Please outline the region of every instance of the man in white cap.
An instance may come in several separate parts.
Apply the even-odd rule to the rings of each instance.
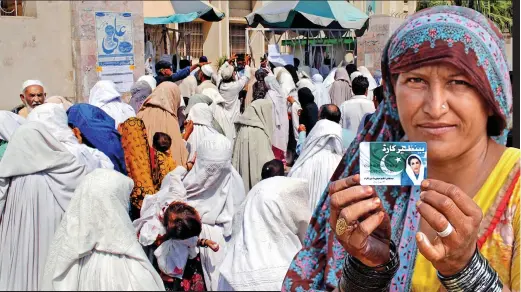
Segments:
[[[198,73],[198,82],[199,84],[196,90],[196,93],[200,94],[205,89],[211,88],[217,90],[217,86],[213,83],[212,79],[215,79],[211,77],[214,75],[214,71],[211,65],[207,64],[202,66]]]
[[[245,59],[244,75],[237,79],[236,78],[236,71],[234,66],[230,64],[238,56],[233,56],[230,60],[226,61],[220,68],[218,74],[220,79],[217,83],[218,90],[225,101],[224,106],[225,112],[229,120],[234,124],[240,114],[241,102],[239,98],[239,93],[243,90],[250,80],[250,69],[249,65],[250,61],[250,56],[246,56]]]
[[[25,107],[18,112],[19,115],[26,118],[30,111],[35,107],[40,105],[44,103],[46,96],[45,90],[42,82],[38,80],[27,80],[23,83],[20,98]]]

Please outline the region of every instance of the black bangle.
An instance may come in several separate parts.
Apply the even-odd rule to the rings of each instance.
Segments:
[[[469,292],[473,291],[480,292],[485,291],[498,292],[502,292],[503,285],[496,271],[490,266],[488,262],[479,252],[478,248],[476,246],[476,250],[470,261],[463,270],[454,275],[446,277],[442,275],[438,272],[437,274],[440,281],[448,292],[456,291],[460,292]]]
[[[391,240],[390,247],[390,259],[388,263],[374,267],[367,266],[359,261],[355,258],[349,255],[346,258],[343,270],[343,274],[339,282],[339,289],[344,292],[357,291],[388,291],[392,280],[399,267],[399,258],[395,244]]]

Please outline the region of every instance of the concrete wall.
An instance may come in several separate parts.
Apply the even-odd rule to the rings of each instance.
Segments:
[[[365,66],[372,72],[381,69],[381,56],[384,48],[388,40],[394,31],[395,31],[405,19],[397,18],[385,15],[374,15],[370,17],[369,27],[362,37],[358,38],[357,43],[357,66]]]
[[[29,14],[36,17],[0,16],[0,75],[0,87],[2,91],[0,98],[0,109],[8,110],[22,103],[19,97],[22,84],[26,79],[39,79],[44,83],[48,96],[53,95],[74,96],[75,90],[71,48],[71,15],[70,10],[73,2],[63,1],[27,1],[28,6],[32,9]]]
[[[134,81],[144,74],[144,31],[143,8],[143,2],[139,1],[71,1],[72,24],[72,43],[73,45],[72,54],[74,62],[74,70],[76,78],[76,96],[78,102],[87,101],[90,90],[99,79],[96,70],[97,63],[96,46],[95,12],[99,11],[110,12],[128,12],[132,13],[133,23],[133,40],[135,59]]]

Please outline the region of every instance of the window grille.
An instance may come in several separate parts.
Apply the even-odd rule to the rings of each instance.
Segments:
[[[21,0],[0,0],[0,16],[24,16],[25,6],[25,1]]]
[[[231,55],[238,54],[245,54],[246,52],[246,24],[230,24],[230,33],[229,37],[230,47],[230,51]]]

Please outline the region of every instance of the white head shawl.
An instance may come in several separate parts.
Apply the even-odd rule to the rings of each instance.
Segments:
[[[181,90],[181,97],[186,97],[190,97],[196,93],[197,86],[197,80],[194,75],[189,75],[189,76],[181,80],[175,82],[179,87],[180,92]],[[182,98],[181,99],[181,106],[185,107],[184,99]]]
[[[286,98],[281,95],[282,88],[276,79],[274,75],[269,75],[265,78],[265,82],[268,88],[268,92],[266,94],[266,99],[272,100],[273,106],[274,128],[272,141],[272,145],[277,148],[285,152],[287,151],[289,129],[287,104]]]
[[[297,88],[300,89],[305,87],[311,90],[312,92],[315,91],[315,87],[314,84],[311,79],[307,78],[302,78],[304,79],[300,79],[300,80],[297,84]]]
[[[153,91],[157,86],[157,82],[155,78],[151,75],[142,75],[136,82],[136,83],[140,81],[144,81],[148,83],[152,90]]]
[[[357,77],[362,76],[364,75],[360,72],[358,71],[356,71],[352,73],[351,74],[350,76],[351,82]]]
[[[42,290],[68,290],[72,291],[85,290],[118,290],[124,287],[133,290],[164,290],[164,286],[160,277],[147,258],[141,246],[136,239],[135,231],[128,215],[129,197],[134,184],[132,180],[116,171],[99,169],[86,176],[77,189],[55,235],[49,254],[42,279]],[[98,279],[82,279],[83,274],[91,275],[102,274],[117,268],[120,276],[115,278],[109,283],[102,282]],[[90,268],[99,270],[85,273],[81,270]],[[89,256],[92,263],[81,260]],[[114,255],[113,257],[103,258],[104,254]],[[101,257],[96,261],[97,256]]]
[[[337,123],[325,119],[319,120],[307,136],[300,155],[288,175],[288,177],[295,177],[309,180],[310,186],[309,201],[310,211],[313,212],[320,197],[330,178],[341,159],[343,154],[342,133],[342,127]],[[310,164],[305,162],[311,161]]]
[[[296,86],[293,79],[291,75],[287,70],[286,68],[282,67],[278,67],[274,69],[274,75],[276,76],[277,80],[281,86],[282,90],[281,96],[285,97],[289,96],[291,92],[296,91]]]
[[[37,107],[28,115],[27,120],[29,122],[37,122],[42,123],[57,140],[61,142],[64,147],[77,158],[79,163],[85,165],[88,173],[97,168],[108,168],[113,169],[113,164],[107,156],[98,150],[79,143],[78,139],[73,133],[71,129],[68,125],[68,118],[66,113],[61,104],[47,103]]]
[[[368,90],[370,91],[374,90],[377,86],[376,80],[373,77],[369,70],[364,66],[360,66],[359,68],[358,66],[358,71],[365,77],[368,79],[369,83],[369,85]]]
[[[224,107],[225,101],[217,89],[211,88],[207,88],[202,91],[202,94],[207,96],[211,98],[213,102],[210,106],[213,113],[214,118],[223,131],[225,136],[232,141],[236,138],[236,131],[235,126],[228,117],[228,116]]]
[[[11,137],[18,127],[24,123],[25,119],[22,117],[14,113],[8,111],[0,110],[0,140],[3,140],[9,142],[9,141]]]
[[[310,75],[311,77],[311,68],[308,66],[300,66],[298,69],[299,78],[301,78],[305,77],[309,78]]]
[[[331,99],[329,93],[329,92],[324,85],[323,81],[323,77],[318,73],[312,76],[312,81],[314,85],[315,91],[314,89],[313,94],[315,98],[315,103],[316,103],[319,110],[321,106],[326,104],[330,104],[331,103]]]
[[[331,87],[335,80],[335,76],[337,68],[333,68],[329,73],[325,79],[324,79],[323,83],[325,87],[328,91],[329,92],[330,87]],[[325,75],[323,74],[322,74],[323,76]]]
[[[12,146],[7,148],[0,163],[0,214],[2,214],[6,200],[6,194],[9,183],[11,177],[28,175],[43,172],[47,175],[52,178],[49,183],[52,190],[60,190],[54,192],[56,203],[66,210],[72,195],[72,192],[87,173],[84,165],[80,164],[77,160],[50,132],[43,124],[35,122],[27,122],[20,126],[11,138],[9,142]]]
[[[190,110],[187,120],[191,120],[194,124],[194,128],[192,133],[187,141],[187,149],[189,153],[189,157],[188,160],[191,161],[195,156],[197,151],[198,143],[206,137],[213,134],[218,134],[217,130],[212,127],[213,115],[211,108],[205,103],[198,103],[193,106]]]
[[[128,104],[124,103],[121,99],[121,94],[117,91],[116,86],[113,81],[107,80],[99,80],[90,91],[89,100],[89,104],[93,105],[102,109],[110,116],[115,120],[115,128],[117,129],[119,125],[131,117],[135,117],[136,114],[133,108]]]
[[[319,70],[315,68],[311,68],[310,75],[310,76],[314,76],[316,74],[320,74]]]
[[[222,225],[224,236],[229,236],[231,232],[232,218],[236,207],[241,204],[245,197],[244,185],[241,177],[231,164],[232,152],[232,143],[222,135],[218,134],[214,134],[206,137],[198,144],[197,151],[197,158],[192,170],[186,176],[183,181],[185,187],[187,192],[187,202],[198,211],[201,217],[202,223],[210,225]]]
[[[244,203],[234,217],[232,240],[229,245],[223,262],[220,268],[221,274],[218,291],[228,291],[256,290],[263,291],[280,291],[287,271],[295,255],[301,248],[308,222],[311,215],[308,204],[308,183],[304,180],[282,177],[273,177],[262,181],[255,185],[248,194]]]

